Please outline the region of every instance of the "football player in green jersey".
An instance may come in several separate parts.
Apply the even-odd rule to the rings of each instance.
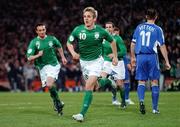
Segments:
[[[27,58],[31,63],[33,60],[35,65],[39,71],[42,84],[42,88],[43,87],[47,86],[49,88],[50,94],[52,98],[54,103],[54,107],[58,114],[62,115],[62,111],[64,104],[62,101],[61,102],[56,88],[54,85],[55,80],[59,77],[58,76],[60,69],[61,65],[59,63],[56,54],[56,50],[54,49],[57,49],[61,57],[62,63],[65,65],[67,62],[66,58],[65,58],[61,44],[57,38],[53,36],[46,35],[46,28],[45,24],[41,23],[39,23],[35,26],[35,30],[38,36],[33,39],[30,43],[28,47],[27,54]]]
[[[125,78],[124,82],[125,94],[125,98],[126,104],[134,105],[135,103],[129,98],[130,86],[130,79],[129,75],[130,77],[129,71],[131,71],[130,59],[128,53],[123,57],[123,58],[125,66]],[[120,35],[120,29],[116,27],[114,27],[114,34],[121,36]],[[113,99],[116,98],[116,91],[115,90],[111,92],[113,92]]]
[[[84,120],[84,117],[91,103],[93,95],[92,94],[94,87],[96,84],[101,72],[103,62],[102,53],[102,43],[104,39],[111,43],[111,45],[113,56],[112,61],[113,65],[117,65],[118,61],[117,57],[117,53],[116,44],[113,39],[111,35],[103,28],[95,23],[97,18],[97,11],[92,7],[88,7],[83,10],[83,14],[84,24],[78,26],[74,29],[69,37],[67,42],[67,46],[74,60],[75,59],[80,59],[81,68],[83,73],[83,75],[86,81],[85,88],[85,92],[83,104],[82,109],[80,113],[72,116],[74,120],[81,122]],[[79,44],[79,54],[75,51],[73,46],[72,43],[75,40],[77,40]]]
[[[104,61],[102,73],[101,72],[102,79],[98,81],[99,85],[102,87],[107,84],[111,84],[111,85],[116,87],[117,86],[120,91],[121,101],[121,107],[124,108],[126,107],[125,98],[123,81],[125,78],[125,68],[123,58],[126,54],[127,50],[125,45],[122,39],[119,35],[114,34],[114,24],[111,22],[106,22],[105,25],[106,30],[111,34],[116,42],[118,58],[118,65],[116,66],[115,67],[112,63],[113,54],[111,48],[111,47],[108,41],[106,40],[103,41],[103,55]],[[112,94],[113,92],[113,99],[112,104],[116,105],[120,105],[119,101],[117,101],[116,96],[116,90],[115,88],[111,88],[113,89]],[[115,85],[113,85],[113,80],[115,81]],[[109,76],[110,75],[108,80],[107,78],[108,74]],[[112,81],[111,83],[109,80],[109,79]]]

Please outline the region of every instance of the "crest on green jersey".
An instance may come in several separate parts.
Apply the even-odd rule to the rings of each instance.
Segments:
[[[94,34],[96,41],[99,37],[99,32],[95,32],[95,36]]]
[[[53,42],[51,41],[48,42],[48,43],[51,48],[53,46]]]

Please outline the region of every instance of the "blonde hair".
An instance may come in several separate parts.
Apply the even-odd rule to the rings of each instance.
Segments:
[[[91,12],[93,14],[93,18],[97,18],[98,14],[97,10],[96,10],[92,7],[87,7],[83,10],[83,14],[86,12]]]

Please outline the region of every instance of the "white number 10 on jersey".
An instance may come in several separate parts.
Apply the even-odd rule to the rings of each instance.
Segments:
[[[79,36],[80,40],[85,40],[86,38],[86,33],[79,33]]]

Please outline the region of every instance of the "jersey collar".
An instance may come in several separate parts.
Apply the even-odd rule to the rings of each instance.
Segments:
[[[43,39],[38,36],[37,37],[39,39]],[[47,36],[46,34],[45,37],[43,38],[44,40]]]
[[[96,27],[96,25],[94,25],[94,27],[90,30],[94,30]],[[88,30],[90,29],[86,29],[88,28],[84,25],[84,27],[87,31]]]

